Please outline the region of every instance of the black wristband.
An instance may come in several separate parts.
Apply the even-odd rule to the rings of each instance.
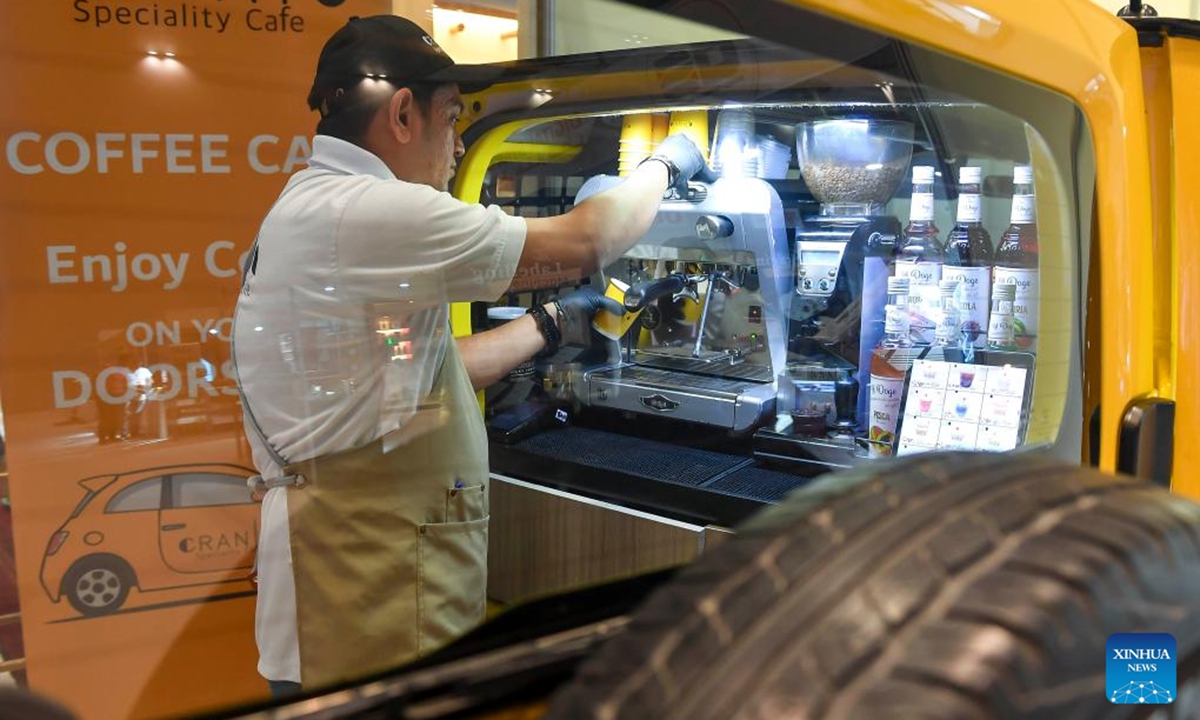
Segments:
[[[545,341],[545,348],[537,356],[542,357],[552,355],[557,351],[562,338],[560,330],[545,308],[540,305],[534,305],[527,310],[527,314],[532,316]]]
[[[565,328],[569,330],[568,326],[571,320],[567,315],[559,299],[557,297],[553,302],[556,312],[557,326],[561,336],[562,333]]]

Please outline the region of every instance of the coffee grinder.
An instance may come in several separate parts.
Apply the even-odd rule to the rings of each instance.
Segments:
[[[886,213],[886,205],[906,175],[912,155],[914,125],[908,121],[867,118],[839,118],[808,121],[795,126],[800,172],[812,196],[821,203],[819,213],[803,217],[795,237],[795,294],[791,320],[800,326],[801,338],[792,349],[803,358],[801,366],[842,370],[815,402],[832,396],[829,423],[832,435],[846,439],[859,435],[866,416],[868,399],[861,389],[869,387],[870,353],[882,335],[887,282],[902,229],[900,219]],[[798,382],[797,408],[811,407],[814,402]]]

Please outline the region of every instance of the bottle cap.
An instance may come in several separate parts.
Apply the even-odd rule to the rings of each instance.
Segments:
[[[981,167],[975,166],[966,166],[959,169],[959,180],[960,184],[980,184],[982,180],[982,171]]]
[[[910,278],[893,276],[888,278],[887,287],[887,291],[889,295],[908,295],[910,288]]]
[[[1032,184],[1033,180],[1032,167],[1028,165],[1016,165],[1014,168],[1014,184]]]
[[[960,281],[956,278],[951,279],[943,279],[939,281],[939,286],[940,292],[943,297],[953,297],[960,283]]]
[[[920,165],[912,167],[913,179],[913,184],[933,184],[934,180],[934,166],[928,166]]]
[[[994,300],[1015,300],[1016,289],[1016,285],[1002,282],[995,284],[993,290]]]

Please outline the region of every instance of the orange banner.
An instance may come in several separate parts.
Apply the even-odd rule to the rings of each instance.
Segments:
[[[261,698],[268,690],[255,670],[251,565],[259,512],[244,483],[251,470],[229,359],[231,317],[244,252],[287,176],[306,161],[315,120],[304,101],[322,42],[351,15],[389,12],[389,0],[42,0],[5,3],[0,11],[0,76],[7,91],[0,112],[4,153],[0,178],[0,393],[3,397],[22,626],[31,687],[61,701],[86,720],[165,717]]]

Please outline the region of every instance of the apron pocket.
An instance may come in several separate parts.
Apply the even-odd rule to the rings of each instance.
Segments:
[[[486,517],[464,522],[432,523],[418,526],[417,621],[419,654],[425,654],[448,643],[472,629],[484,619],[486,598],[488,521]]]
[[[485,518],[489,515],[487,505],[487,494],[485,485],[475,485],[459,488],[447,489],[446,494],[446,510],[445,517],[446,521],[451,523],[466,522]]]

